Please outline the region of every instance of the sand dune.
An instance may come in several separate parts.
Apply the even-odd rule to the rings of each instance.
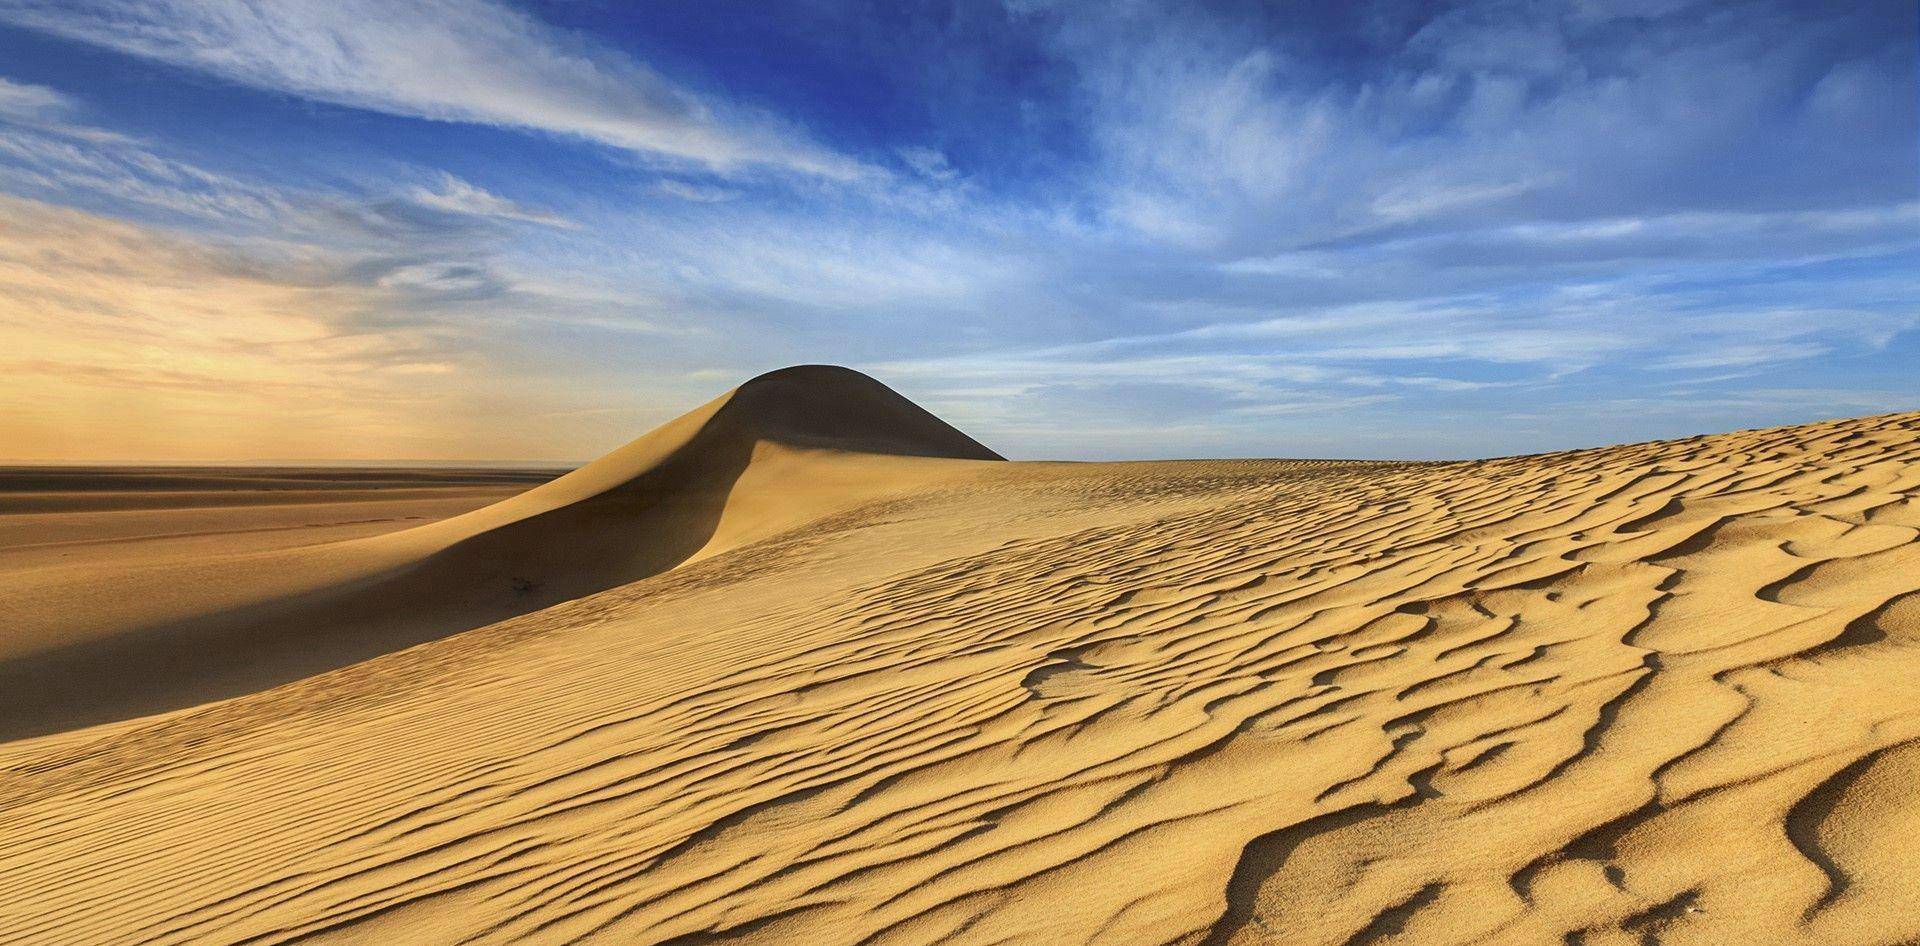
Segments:
[[[425,526],[351,541],[197,556],[78,561],[14,578],[6,612],[14,627],[0,647],[0,738],[35,734],[186,706],[269,686],[619,585],[808,521],[850,502],[917,488],[948,472],[924,458],[994,459],[998,456],[872,379],[844,369],[795,368],[762,376],[585,467],[506,500]]]
[[[233,574],[225,565],[266,557],[260,553],[289,549],[280,559],[299,556],[294,550],[406,529],[496,503],[554,477],[559,471],[522,470],[222,468],[68,468],[0,467],[0,614],[9,629],[0,638],[0,681],[7,680],[4,662],[57,648],[65,636],[110,636],[124,628],[156,624],[168,610],[230,583],[235,596],[246,596],[243,582],[203,581],[203,575]],[[22,711],[36,692],[51,691],[50,680],[29,678],[0,684],[0,736],[19,735],[35,718]],[[70,699],[100,711],[114,700],[97,687],[112,675],[80,681]]]
[[[5,712],[19,739],[0,745],[0,942],[1239,943],[1899,943],[1920,940],[1920,861],[1908,849],[1920,815],[1920,413],[1537,456],[1443,464],[1258,461],[1102,464],[1007,463],[864,376],[812,367],[759,378],[584,469],[494,505],[409,530],[111,572],[116,602],[43,581],[33,596],[9,588]]]

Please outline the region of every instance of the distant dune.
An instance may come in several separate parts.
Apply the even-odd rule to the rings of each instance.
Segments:
[[[67,483],[0,475],[0,943],[1390,943],[1903,943],[1920,941],[1920,700],[1920,412],[1527,457],[1456,463],[1213,461],[1094,464],[1008,462],[873,379],[818,365],[761,376],[570,475],[365,471],[267,489],[264,472],[125,471]]]

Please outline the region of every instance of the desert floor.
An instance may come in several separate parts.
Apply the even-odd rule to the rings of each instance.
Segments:
[[[1894,944],[1920,941],[1920,413],[1463,463],[1220,461],[1089,464],[1007,462],[862,375],[812,367],[761,377],[570,476],[398,473],[352,490],[308,483],[273,497],[256,478],[236,491],[128,471],[119,490],[0,478],[0,943],[44,943],[1266,943]]]

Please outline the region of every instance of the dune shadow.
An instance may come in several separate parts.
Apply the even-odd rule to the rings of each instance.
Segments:
[[[252,692],[542,609],[669,570],[699,551],[713,535],[733,484],[749,465],[752,443],[703,443],[697,437],[667,463],[619,489],[479,533],[412,562],[368,577],[310,592],[165,623],[0,664],[0,742],[163,712]]]

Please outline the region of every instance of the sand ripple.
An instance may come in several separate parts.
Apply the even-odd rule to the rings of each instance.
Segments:
[[[178,713],[0,746],[0,943],[548,942],[693,943],[1899,943],[1920,939],[1920,794],[1920,415],[1911,414],[1461,465],[1248,462],[1095,465],[991,464],[938,490],[867,505],[635,583],[264,692]]]

